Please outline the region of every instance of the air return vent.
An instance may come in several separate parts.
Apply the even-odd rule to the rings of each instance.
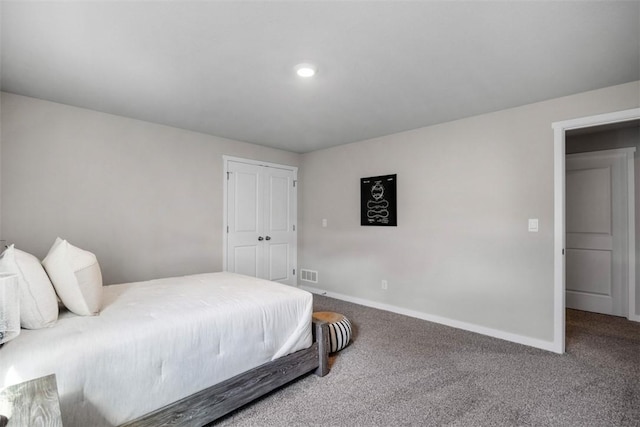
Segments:
[[[310,282],[314,283],[318,283],[318,272],[312,270],[302,269],[300,273],[300,280]]]

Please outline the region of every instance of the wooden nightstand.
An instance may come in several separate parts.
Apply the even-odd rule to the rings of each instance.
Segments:
[[[62,427],[62,423],[55,375],[49,375],[5,388],[0,393],[0,426],[13,427],[33,426]]]

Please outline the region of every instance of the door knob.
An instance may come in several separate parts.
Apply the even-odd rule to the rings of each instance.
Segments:
[[[266,236],[266,238],[264,238],[268,241],[272,239],[271,238],[270,236]]]
[[[265,239],[261,236],[259,236],[258,239],[258,241],[262,241]]]

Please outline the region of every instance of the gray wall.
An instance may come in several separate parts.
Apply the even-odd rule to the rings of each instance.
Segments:
[[[2,93],[1,237],[42,258],[58,235],[98,254],[107,284],[222,269],[222,154],[300,166],[300,199],[299,267],[319,270],[319,289],[542,340],[552,340],[553,292],[553,141],[552,122],[637,107],[640,82],[590,92],[311,153],[299,155],[10,94]],[[380,228],[359,226],[359,181],[360,177],[398,173],[398,227]],[[540,233],[527,233],[527,218],[540,218]],[[380,290],[381,279],[389,280],[389,290]],[[321,228],[322,218],[328,218],[328,228]]]
[[[629,147],[636,147],[634,167],[635,177],[635,220],[636,262],[636,314],[640,314],[640,128],[635,120],[632,127],[602,131],[571,136],[567,135],[566,144],[566,154]]]
[[[2,239],[1,227],[2,221],[1,222],[2,215],[1,217],[2,209],[1,210],[2,203],[1,191],[2,185],[2,175],[1,170],[2,160],[1,162],[2,156],[2,148],[3,130],[2,119],[1,121],[2,115],[2,104],[0,101],[0,250],[4,250],[4,243],[5,243]],[[1,12],[1,5],[0,7],[0,14]],[[1,63],[0,68],[1,70]],[[1,91],[0,94],[1,97]]]
[[[223,154],[298,166],[300,155],[168,127],[6,93],[1,93],[2,135],[1,181],[2,211],[1,238],[42,259],[58,235],[72,243],[97,254],[106,284],[202,272],[222,270]]]
[[[553,341],[553,244],[553,141],[552,122],[638,107],[639,82],[622,85],[342,146],[303,155],[301,173],[303,182],[301,202],[302,222],[299,256],[299,267],[319,270],[319,283],[309,285],[331,292],[476,325],[539,340]],[[359,178],[392,173],[398,174],[398,227],[360,227]],[[527,218],[540,219],[540,233],[527,232]],[[388,291],[381,290],[381,279],[388,280]],[[322,228],[322,218],[328,219],[328,228]]]

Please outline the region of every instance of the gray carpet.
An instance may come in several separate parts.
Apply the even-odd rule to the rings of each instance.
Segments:
[[[354,324],[353,342],[334,357],[331,372],[326,377],[306,376],[227,416],[215,424],[222,426],[394,426],[399,425],[446,426],[640,426],[640,324],[618,318],[571,310],[567,311],[567,354],[560,355],[404,316],[320,296],[314,296],[315,311],[335,311],[345,314]]]

